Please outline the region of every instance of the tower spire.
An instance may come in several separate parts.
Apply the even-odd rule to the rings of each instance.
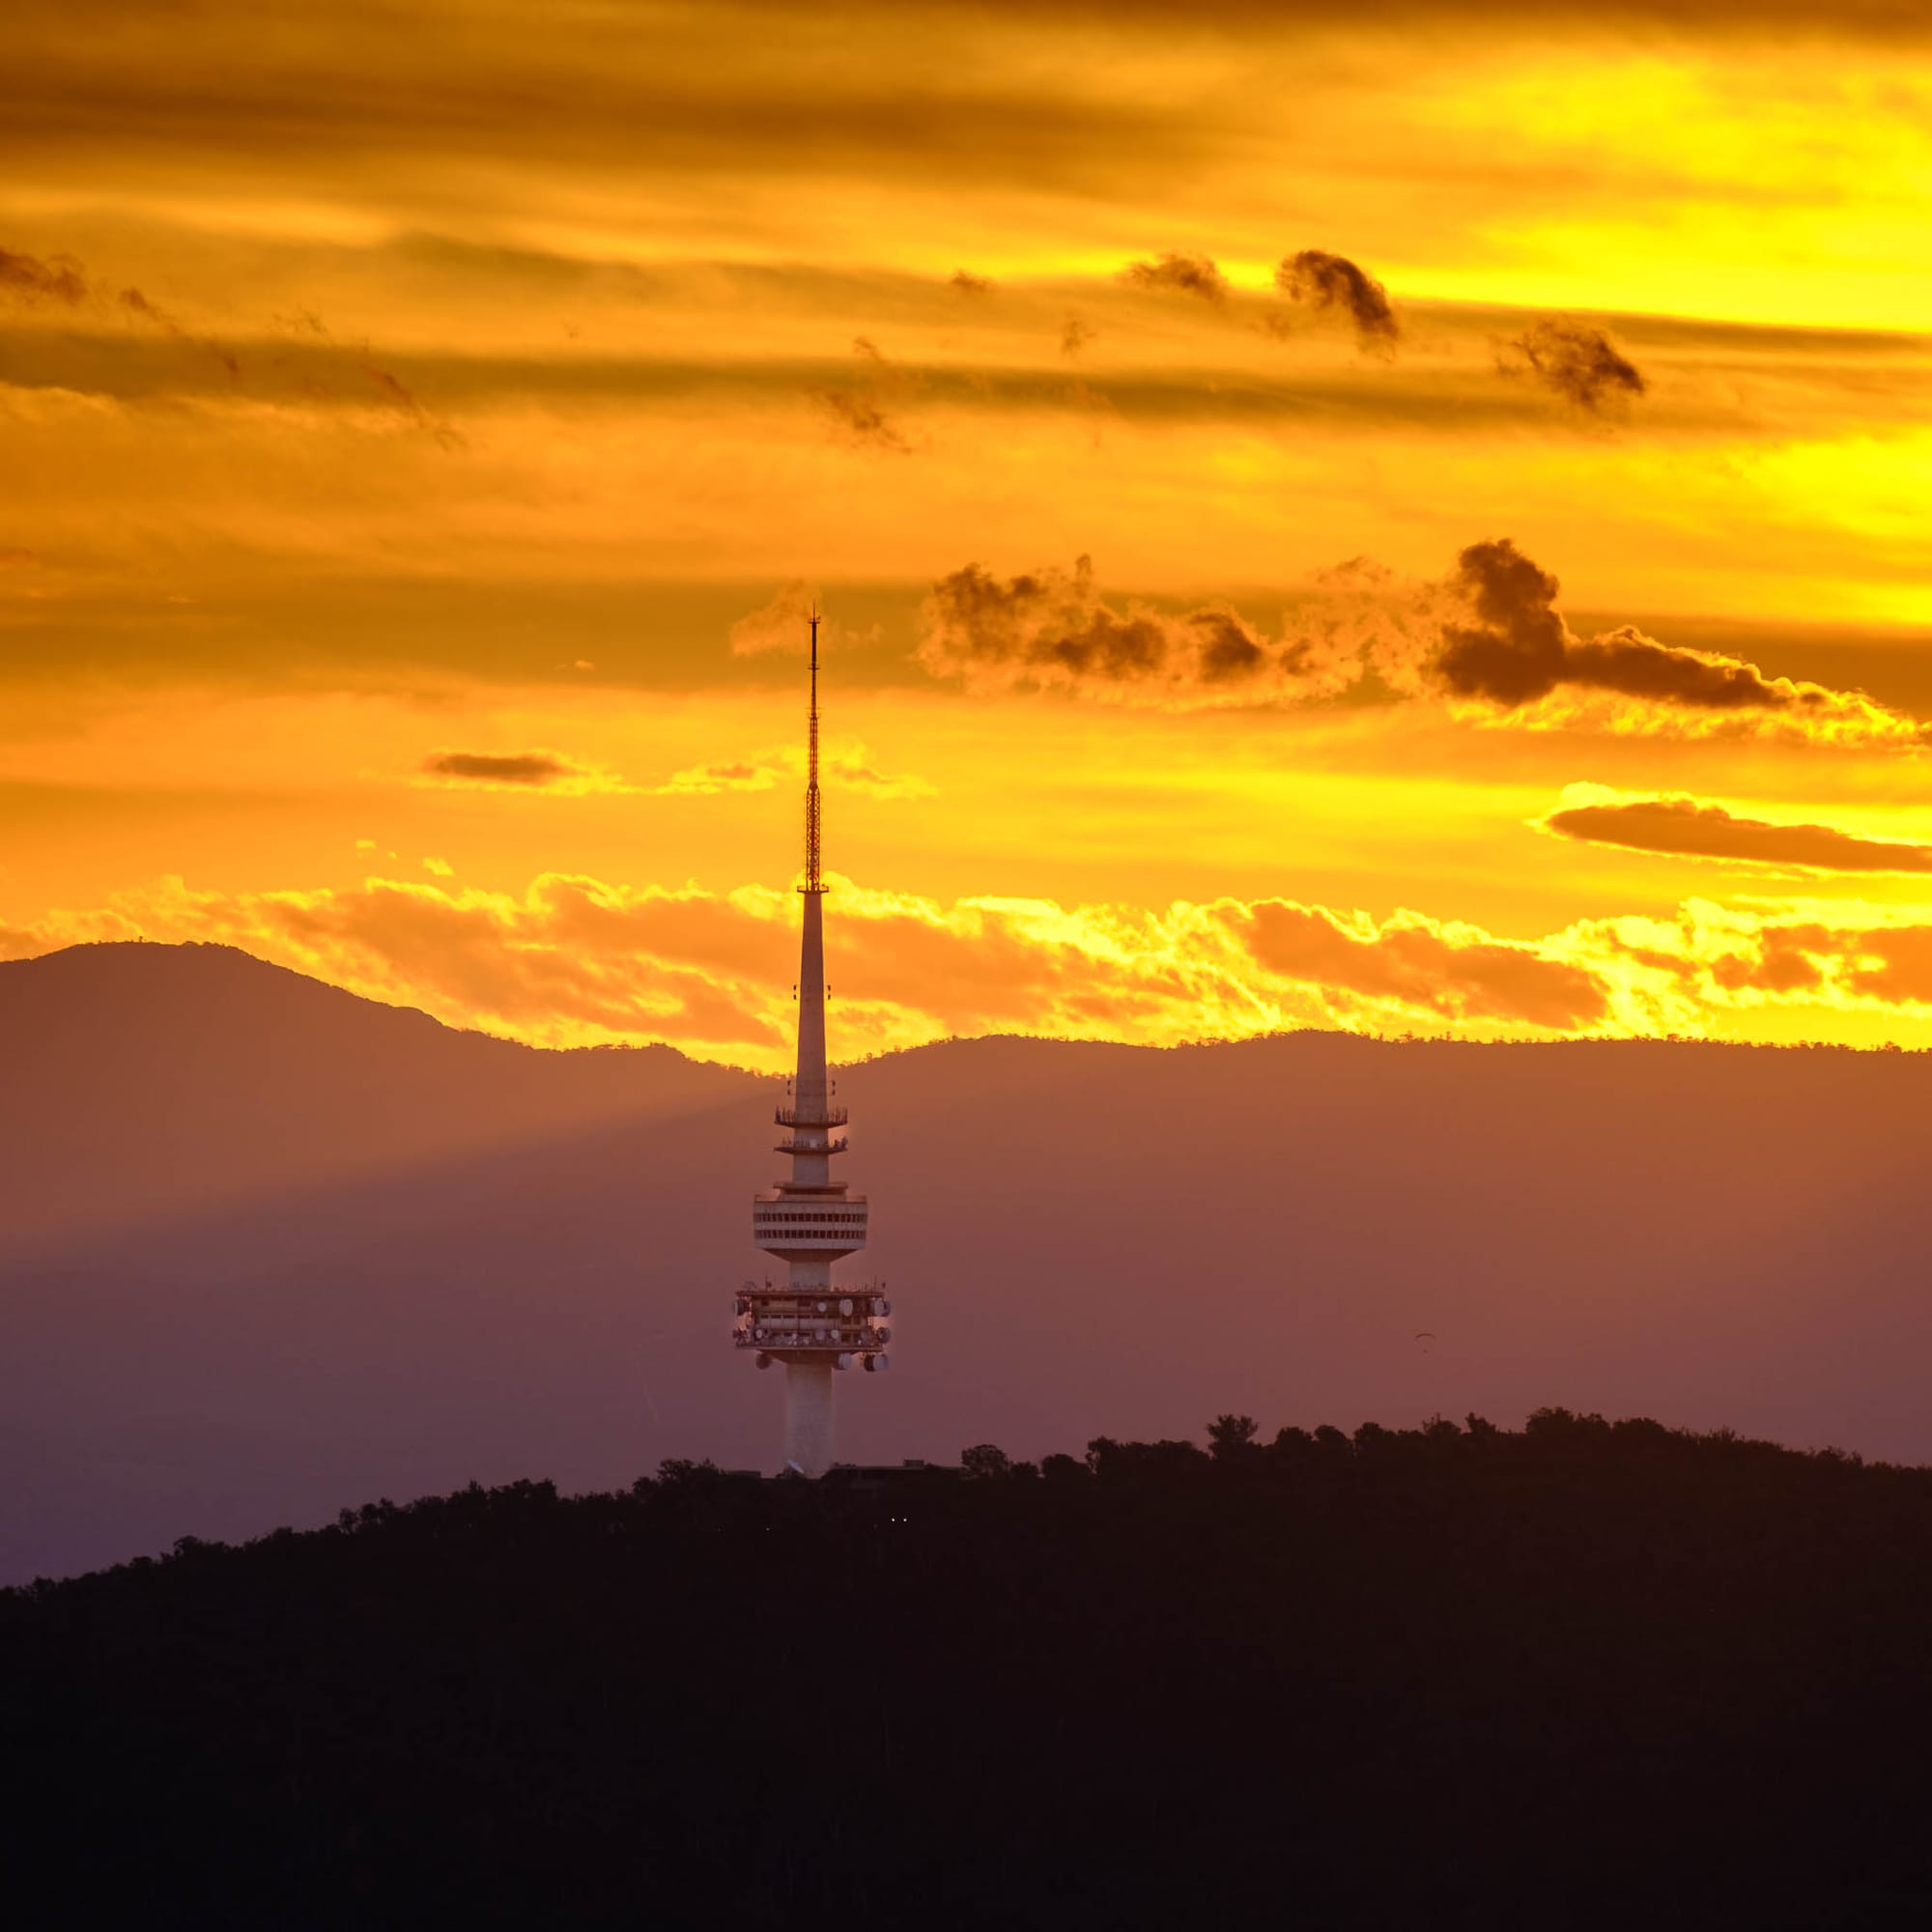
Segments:
[[[817,696],[819,614],[814,608],[810,613],[810,676],[808,725],[808,781],[806,802],[806,893],[822,893],[819,765],[819,720]]]
[[[810,656],[806,804],[806,876],[803,884],[796,1069],[789,1103],[777,1111],[776,1122],[788,1131],[776,1150],[791,1157],[791,1176],[754,1198],[753,1221],[754,1244],[788,1265],[784,1285],[747,1283],[736,1298],[735,1345],[755,1351],[759,1368],[781,1364],[786,1372],[785,1467],[812,1478],[830,1467],[832,1451],[832,1378],[835,1371],[858,1366],[871,1373],[885,1369],[889,1308],[880,1282],[832,1283],[833,1263],[866,1245],[868,1208],[867,1199],[831,1178],[831,1159],[846,1151],[846,1108],[834,1103],[826,1055],[818,734],[818,612],[810,612]]]

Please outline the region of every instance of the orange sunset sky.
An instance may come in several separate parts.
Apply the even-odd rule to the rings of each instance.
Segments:
[[[225,941],[371,996],[546,1045],[666,1039],[696,1055],[776,1068],[791,1037],[805,608],[826,611],[833,1038],[846,1057],[959,1033],[1012,1031],[1159,1042],[1309,1026],[1495,1037],[1649,1034],[1932,1046],[1932,11],[1913,0],[1457,4],[669,5],[490,0],[13,0],[0,18],[0,957],[107,937]]]

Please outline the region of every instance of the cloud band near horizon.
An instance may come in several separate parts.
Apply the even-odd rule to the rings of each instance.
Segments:
[[[837,1052],[846,1060],[947,1037],[1007,1033],[1167,1046],[1306,1028],[1496,1040],[1678,1036],[1875,1044],[1900,1036],[1932,1046],[1932,910],[1798,900],[1737,907],[1691,898],[1669,920],[1632,916],[1588,920],[1533,940],[1511,939],[1463,922],[1400,909],[1383,917],[1276,898],[1178,902],[1163,910],[997,896],[941,901],[833,880]],[[135,939],[223,942],[374,999],[417,1007],[445,1021],[546,1046],[666,1042],[697,1056],[778,1071],[791,1053],[795,894],[751,885],[730,893],[630,887],[553,872],[517,895],[382,877],[340,891],[195,892],[177,878],[0,932],[0,956],[27,957],[75,943]]]

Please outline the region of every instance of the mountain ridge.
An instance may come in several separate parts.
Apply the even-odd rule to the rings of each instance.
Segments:
[[[8,1068],[8,1098],[0,1107],[0,1251],[26,1238],[58,1238],[75,1220],[122,1222],[149,1211],[246,1199],[266,1189],[481,1147],[627,1111],[663,1112],[754,1076],[707,1067],[662,1044],[620,1049],[549,1050],[450,1026],[416,1009],[378,1002],[224,945],[115,942],[0,964],[0,1059]],[[102,1199],[106,1181],[118,1182],[126,1198]]]
[[[1229,1404],[1303,1426],[1480,1411],[1504,1421],[1548,1403],[1918,1461],[1932,1456],[1921,1393],[1932,1346],[1923,1257],[1932,1249],[1932,1066],[1924,1056],[1641,1041],[1495,1046],[1305,1033],[1187,1050],[993,1037],[926,1046],[839,1068],[855,1125],[843,1176],[871,1198],[872,1244],[847,1269],[888,1279],[895,1304],[893,1374],[841,1384],[840,1453],[864,1462],[955,1455],[962,1442],[998,1439],[1022,1456],[1107,1431],[1175,1435]],[[117,1559],[188,1534],[231,1537],[327,1517],[347,1494],[408,1495],[542,1473],[572,1487],[609,1487],[675,1455],[766,1466],[776,1447],[778,1391],[727,1344],[730,1292],[767,1264],[749,1244],[748,1196],[776,1178],[771,1080],[644,1048],[558,1052],[466,1034],[249,960],[149,946],[80,966],[96,996],[38,1019],[0,968],[0,1049],[31,1034],[29,1065],[0,1091],[0,1419],[17,1479],[0,1498],[0,1580]],[[130,993],[128,969],[175,992]]]

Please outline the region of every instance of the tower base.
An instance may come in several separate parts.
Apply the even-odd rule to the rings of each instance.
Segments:
[[[814,1479],[823,1476],[831,1466],[833,1444],[833,1363],[792,1361],[786,1364],[784,1444],[784,1471]]]

